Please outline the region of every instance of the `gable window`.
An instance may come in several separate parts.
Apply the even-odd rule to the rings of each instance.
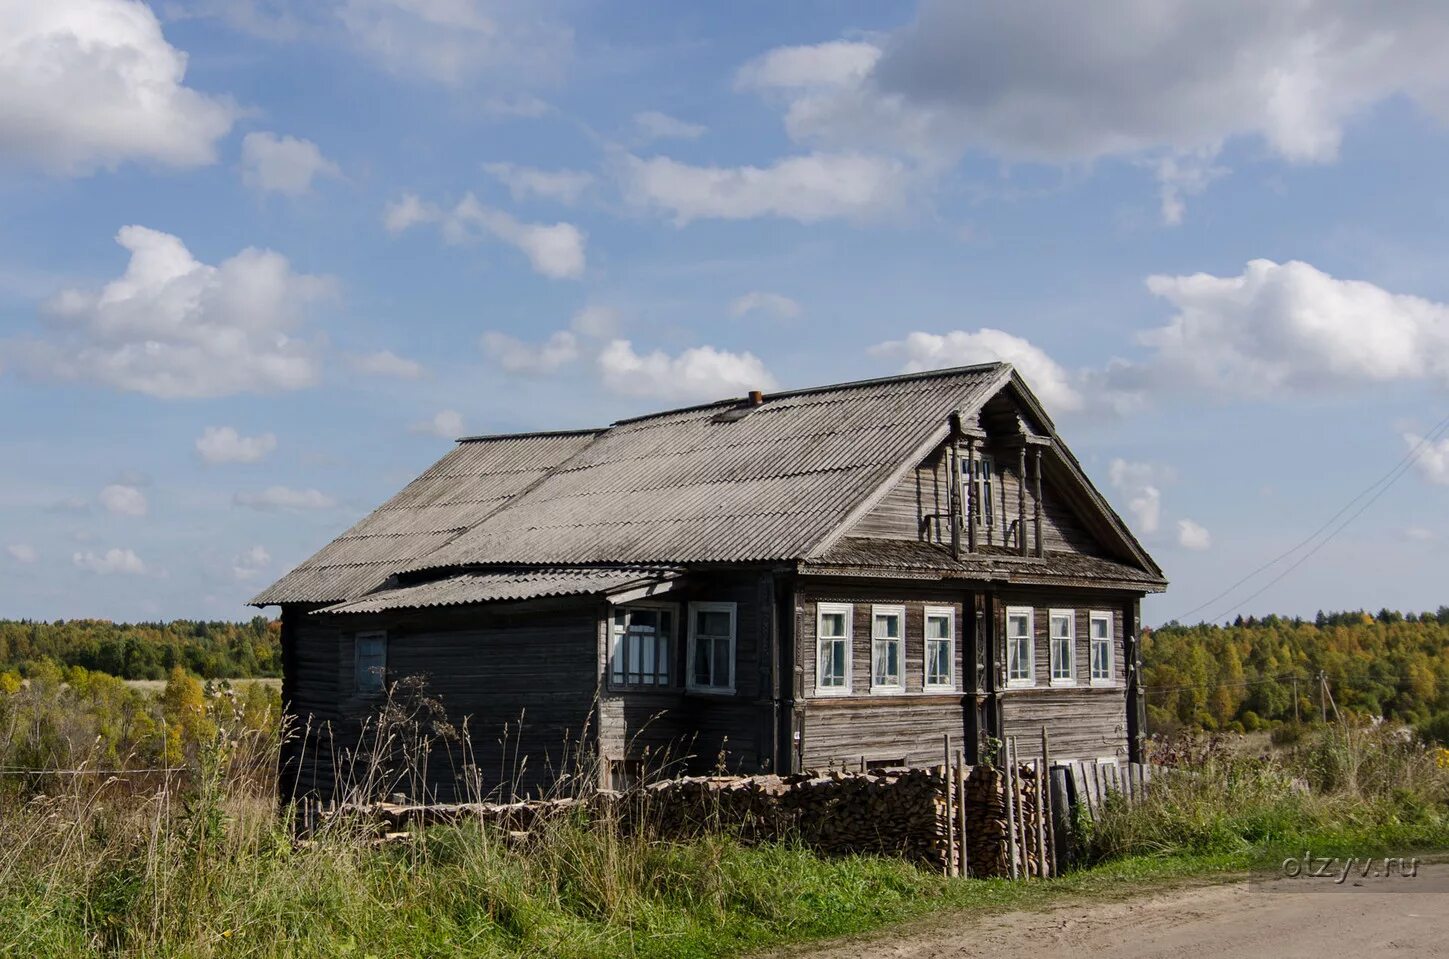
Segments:
[[[1030,686],[1034,684],[1033,661],[1033,612],[1031,608],[1016,607],[1007,609],[1007,672],[1008,686]]]
[[[689,689],[713,692],[734,692],[736,624],[736,603],[697,602],[689,604],[688,659]]]
[[[817,609],[817,672],[816,689],[819,694],[848,694],[850,690],[850,654],[853,608],[850,604],[819,603]]]
[[[978,455],[975,459],[974,476],[965,476],[966,498],[968,515],[971,503],[976,503],[976,517],[978,525],[989,527],[993,526],[993,493],[995,473],[994,461],[989,455]],[[972,468],[970,459],[962,459],[962,474],[968,473]]]
[[[1111,612],[1093,611],[1090,615],[1090,678],[1093,685],[1110,684],[1114,679],[1112,626],[1113,618]]]
[[[1049,634],[1050,642],[1050,677],[1052,685],[1072,685],[1075,680],[1074,630],[1075,616],[1074,611],[1057,609],[1050,612]]]
[[[614,608],[609,666],[610,683],[614,686],[669,686],[671,681],[670,661],[674,643],[674,608],[665,606],[631,605]]]
[[[383,691],[385,684],[387,641],[387,635],[385,631],[356,632],[354,639],[355,659],[355,690],[359,693],[377,693]]]
[[[954,652],[954,610],[947,607],[926,607],[924,624],[924,689],[950,689],[954,687],[953,674]]]
[[[904,607],[894,606],[873,606],[872,611],[872,660],[871,683],[872,691],[900,691],[904,689],[903,674],[903,662]]]

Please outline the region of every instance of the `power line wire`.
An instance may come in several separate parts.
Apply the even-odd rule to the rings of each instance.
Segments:
[[[1419,442],[1384,474],[1352,498],[1325,522],[1297,544],[1251,571],[1210,599],[1171,619],[1181,621],[1216,603],[1253,578],[1312,543],[1360,500],[1378,488],[1377,493],[1366,503],[1305,556],[1263,587],[1227,611],[1232,612],[1249,602],[1290,573],[1320,549],[1365,510],[1396,482],[1418,458],[1429,444],[1435,441],[1449,426],[1449,416],[1445,416]]]

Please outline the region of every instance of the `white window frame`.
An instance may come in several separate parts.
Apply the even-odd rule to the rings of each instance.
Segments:
[[[815,668],[815,691],[817,696],[843,696],[851,694],[853,679],[853,604],[817,602]],[[830,637],[829,641],[834,642],[843,638],[846,652],[844,682],[844,686],[821,686],[820,653],[823,640],[821,627],[823,619],[826,614],[844,614],[844,637]]]
[[[1075,631],[1076,613],[1074,609],[1049,609],[1048,647],[1049,655],[1049,680],[1051,686],[1075,686],[1077,677],[1075,646],[1076,636]],[[1058,663],[1057,648],[1058,638],[1054,633],[1055,623],[1063,619],[1067,621],[1067,663],[1066,676],[1058,677],[1057,672]]]
[[[688,606],[688,635],[686,688],[692,691],[719,694],[733,694],[735,690],[736,656],[737,652],[737,604],[733,602],[690,602]],[[729,616],[729,677],[726,685],[696,683],[695,672],[698,639],[696,613],[703,611],[727,612]]]
[[[1116,686],[1114,615],[1109,611],[1094,610],[1089,612],[1089,676],[1091,686]],[[1095,647],[1099,641],[1092,632],[1092,626],[1098,622],[1106,622],[1107,626],[1105,642],[1107,653],[1106,660],[1108,674],[1104,677],[1098,677],[1095,673]]]
[[[678,632],[679,604],[659,602],[631,602],[611,606],[608,618],[608,645],[605,665],[608,685],[610,689],[633,690],[670,689],[677,688],[675,682],[674,659]],[[627,668],[621,681],[615,678],[615,660],[622,637],[616,631],[615,617],[620,612],[627,612],[631,610],[655,610],[671,613],[671,633],[664,641],[665,667],[665,683],[629,683]],[[657,663],[653,674],[658,676]],[[658,642],[656,638],[656,657],[658,654]]]
[[[1035,646],[1034,615],[1035,611],[1033,607],[1006,607],[1006,628],[1005,632],[1007,647],[1006,663],[1007,667],[1007,688],[1027,688],[1036,686],[1035,669]],[[1014,641],[1011,635],[1011,621],[1013,616],[1025,615],[1027,622],[1027,646],[1028,654],[1026,668],[1027,678],[1012,678],[1011,669]]]
[[[876,694],[896,694],[905,692],[906,615],[904,605],[872,605],[871,610],[871,644],[870,665],[871,693]],[[875,674],[876,648],[878,643],[895,643],[897,654],[897,681],[893,683],[877,683]],[[892,617],[897,617],[898,622],[897,634],[894,638],[876,635],[877,617]]]
[[[947,690],[954,691],[956,687],[955,676],[956,622],[954,607],[925,606],[922,628],[923,670],[922,675],[923,689],[932,691]],[[931,683],[929,675],[929,667],[931,662],[930,647],[935,640],[929,635],[928,624],[934,618],[944,618],[947,622],[947,636],[944,641],[947,646],[947,678],[945,683]]]
[[[353,636],[354,654],[354,691],[362,695],[377,695],[385,692],[388,654],[388,633],[384,630],[357,631]],[[363,655],[362,651],[364,642],[374,642],[379,643],[380,657],[380,665],[376,667],[376,676],[364,674]]]

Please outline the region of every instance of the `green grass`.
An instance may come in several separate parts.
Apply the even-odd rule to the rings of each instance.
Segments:
[[[1163,773],[1141,805],[1109,804],[1097,826],[1081,831],[1090,866],[1049,881],[951,880],[901,861],[867,857],[823,859],[793,845],[748,846],[720,834],[671,843],[568,813],[534,829],[526,845],[511,844],[507,834],[477,825],[437,827],[385,847],[337,822],[305,844],[294,844],[286,824],[276,821],[268,784],[202,772],[186,802],[99,789],[0,807],[0,956],[317,957],[717,957],[802,941],[864,932],[947,911],[953,924],[996,913],[1119,897],[1182,882],[1232,878],[1297,855],[1403,855],[1449,847],[1449,774],[1421,750],[1354,732],[1314,741],[1288,757],[1246,757],[1208,746],[1181,758],[1184,773]]]

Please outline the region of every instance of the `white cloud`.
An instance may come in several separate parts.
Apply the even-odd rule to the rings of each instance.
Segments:
[[[422,433],[449,440],[453,440],[462,436],[465,431],[463,417],[457,410],[445,409],[435,414],[431,419],[415,423],[410,428],[412,432]]]
[[[266,132],[251,132],[243,138],[241,160],[243,182],[249,187],[265,192],[275,192],[296,196],[310,192],[314,178],[321,176],[339,177],[342,173],[336,164],[324,157],[317,145],[308,140]]]
[[[1430,542],[1438,538],[1434,531],[1420,527],[1409,527],[1404,530],[1404,534],[1407,539],[1417,542]]]
[[[413,380],[422,378],[426,372],[420,363],[385,350],[366,354],[349,356],[347,361],[350,368],[355,372],[367,375],[392,377]]]
[[[1158,182],[1162,220],[1167,225],[1181,225],[1186,209],[1185,197],[1200,195],[1212,182],[1228,173],[1227,168],[1213,163],[1215,151],[1207,150],[1194,153],[1187,153],[1159,158],[1154,165],[1155,175]]]
[[[661,155],[647,159],[626,156],[622,171],[624,191],[635,204],[668,212],[679,226],[697,219],[748,219],[771,216],[809,223],[837,217],[866,218],[882,214],[903,204],[910,176],[905,164],[893,159],[856,153],[813,153],[781,159],[769,167],[744,166],[740,167],[691,166]]]
[[[6,552],[11,558],[20,564],[29,565],[36,563],[39,558],[39,553],[32,545],[21,543],[7,545]]]
[[[643,140],[650,141],[672,139],[695,140],[707,132],[706,126],[683,121],[658,111],[644,111],[634,114],[632,119],[635,129]]]
[[[874,43],[835,41],[812,45],[792,46],[776,48],[748,62],[737,71],[735,82],[736,88],[750,90],[829,88],[847,86],[861,82],[868,76],[880,57],[881,51]]]
[[[422,223],[435,222],[441,219],[441,211],[434,206],[423,201],[414,193],[405,193],[401,198],[388,204],[384,210],[384,225],[389,233],[397,234]]]
[[[1119,458],[1112,460],[1109,466],[1108,476],[1110,484],[1126,498],[1128,512],[1132,515],[1132,528],[1147,534],[1155,533],[1160,527],[1162,499],[1159,484],[1164,477],[1163,470],[1151,464],[1131,462]]]
[[[484,164],[484,170],[504,184],[515,201],[522,201],[535,197],[551,200],[566,204],[574,204],[594,182],[594,176],[589,172],[570,170],[547,170],[501,162]]]
[[[239,581],[249,581],[258,576],[271,562],[271,556],[263,546],[256,545],[240,554],[233,562],[232,567],[233,577]]]
[[[74,289],[64,291],[47,302],[44,313],[51,330],[44,338],[9,341],[19,367],[32,375],[89,382],[163,398],[217,397],[244,392],[260,393],[309,387],[316,379],[316,367],[307,345],[292,336],[310,305],[329,296],[334,285],[325,278],[294,273],[285,257],[271,251],[249,248],[214,267],[197,261],[178,237],[139,226],[122,227],[115,239],[131,254],[126,273],[97,291]]]
[[[279,485],[274,485],[262,491],[254,493],[237,492],[232,499],[235,505],[262,511],[311,511],[331,509],[337,505],[334,498],[315,489],[295,489]]]
[[[447,242],[460,243],[476,239],[485,234],[515,247],[525,254],[536,272],[552,278],[579,278],[585,270],[585,235],[575,226],[565,222],[550,224],[533,224],[521,222],[505,212],[484,206],[469,192],[454,208],[446,211],[409,193],[385,208],[384,223],[390,232],[397,233],[423,223],[438,223]]]
[[[105,487],[100,491],[99,500],[106,510],[114,515],[143,516],[148,512],[148,504],[145,495],[136,486],[113,484]]]
[[[912,155],[939,169],[972,150],[1010,161],[1081,163],[1102,157],[1197,156],[1214,153],[1231,138],[1256,137],[1275,155],[1293,163],[1334,160],[1346,123],[1375,104],[1403,95],[1443,118],[1449,111],[1449,21],[1436,3],[1366,4],[1352,0],[1305,0],[1272,6],[1252,0],[1161,0],[1113,5],[1111,12],[1073,0],[1004,4],[924,0],[913,23],[869,42],[832,42],[773,50],[741,67],[736,85],[785,100],[785,127],[794,140],[820,148]],[[1206,185],[1205,179],[1186,180],[1164,179],[1164,215],[1180,218],[1183,198]]]
[[[1394,294],[1367,282],[1336,279],[1306,263],[1253,260],[1240,276],[1151,276],[1147,281],[1148,290],[1170,302],[1178,312],[1166,326],[1142,333],[1138,339],[1154,351],[1147,363],[1107,371],[1113,386],[1127,390],[1147,388],[1176,391],[1187,385],[1231,396],[1276,397],[1290,391],[1324,391],[1348,385],[1406,379],[1429,379],[1449,383],[1449,306],[1410,295]]]
[[[501,0],[343,0],[338,11],[341,21],[358,46],[394,72],[419,76],[455,86],[487,76],[510,82],[525,80],[540,82],[556,79],[572,53],[572,33],[566,26],[552,22],[540,12],[542,5]]]
[[[628,395],[679,400],[713,400],[744,394],[753,389],[768,390],[775,388],[776,382],[759,359],[749,353],[734,353],[707,346],[690,348],[674,357],[658,350],[642,355],[635,353],[628,340],[617,339],[610,342],[599,355],[597,362],[604,386],[614,392]]]
[[[1410,433],[1404,433],[1403,438],[1411,451],[1420,450],[1414,462],[1415,469],[1428,481],[1438,485],[1449,485],[1449,438],[1428,442],[1424,437]]]
[[[213,465],[227,463],[249,463],[261,461],[276,448],[277,442],[275,434],[265,433],[250,437],[240,435],[235,428],[229,426],[219,427],[209,425],[195,442],[195,448],[204,462]]]
[[[140,0],[69,0],[63,3],[12,1],[0,5],[0,156],[59,175],[80,175],[127,161],[147,161],[186,169],[215,162],[215,143],[231,129],[237,110],[230,102],[205,95],[184,85],[187,56],[167,43],[155,14]]]
[[[1055,412],[1081,410],[1085,404],[1082,395],[1073,384],[1073,377],[1045,352],[1025,339],[991,328],[983,328],[977,331],[951,331],[945,334],[912,332],[903,340],[886,342],[871,348],[874,354],[903,358],[902,372],[909,372],[990,362],[1007,362],[1012,364],[1048,409]]]
[[[484,351],[490,358],[505,370],[512,373],[541,374],[550,373],[576,360],[579,355],[577,337],[571,331],[557,331],[541,344],[529,344],[502,332],[490,331],[483,334],[481,344]]]
[[[800,304],[791,298],[778,293],[763,291],[753,291],[742,295],[731,302],[729,309],[731,315],[737,317],[756,312],[773,316],[782,319],[791,319],[799,316],[802,311]]]
[[[880,57],[856,78],[836,78],[836,96],[794,105],[793,132],[805,139],[887,141],[904,131],[931,132],[951,148],[978,147],[1009,158],[1073,161],[1150,149],[1193,151],[1215,147],[1232,136],[1259,135],[1275,153],[1292,161],[1323,161],[1335,157],[1345,121],[1375,102],[1403,93],[1440,112],[1449,91],[1449,68],[1441,54],[1449,38],[1449,23],[1434,3],[1367,6],[1348,0],[1306,0],[1287,6],[1266,7],[1252,0],[1225,0],[1211,5],[1185,0],[1130,4],[1106,16],[1091,5],[1059,0],[1029,5],[964,4],[947,0],[926,0],[914,22],[879,43]],[[817,59],[840,61],[827,55],[835,43],[813,48]],[[863,64],[870,56],[862,50],[853,55]],[[866,119],[881,125],[868,133]]]
[[[599,339],[612,336],[617,331],[619,318],[617,310],[609,307],[598,305],[589,305],[577,311],[571,319],[570,327],[575,333],[592,338]]]
[[[146,565],[132,549],[111,548],[100,555],[93,551],[75,552],[72,557],[73,566],[102,575],[118,574],[129,575],[144,575],[147,571]]]
[[[1195,551],[1201,551],[1209,549],[1212,541],[1209,531],[1197,523],[1189,519],[1182,519],[1177,522],[1178,530],[1178,544],[1184,548]]]

